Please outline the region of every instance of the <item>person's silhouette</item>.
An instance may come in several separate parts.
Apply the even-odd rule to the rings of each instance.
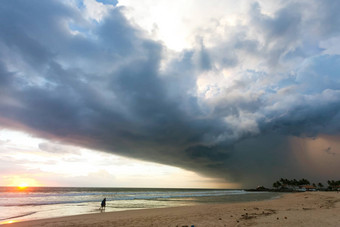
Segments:
[[[104,198],[101,203],[101,208],[99,209],[104,210],[105,210],[106,204],[106,198]]]

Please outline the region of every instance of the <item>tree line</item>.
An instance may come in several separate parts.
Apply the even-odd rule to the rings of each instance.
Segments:
[[[328,180],[327,182],[330,188],[333,188],[340,187],[340,180],[336,181],[332,180]]]
[[[299,180],[295,179],[289,180],[290,179],[281,178],[281,179],[273,183],[273,187],[276,188],[280,188],[280,187],[288,185],[289,186],[296,186],[296,187],[304,185],[312,185],[315,187],[324,188],[324,186],[320,181],[318,184],[312,183],[308,180],[304,178],[303,178]],[[333,189],[339,187],[340,187],[340,181],[329,180],[327,181],[328,185],[328,189]]]

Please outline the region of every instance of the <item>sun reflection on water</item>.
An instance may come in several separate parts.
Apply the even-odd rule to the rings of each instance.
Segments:
[[[9,221],[0,222],[1,226],[3,224],[11,224],[19,222],[15,220],[7,220]]]

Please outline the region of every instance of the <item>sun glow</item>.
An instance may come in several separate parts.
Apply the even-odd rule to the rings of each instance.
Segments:
[[[22,183],[18,185],[18,187],[20,190],[24,190],[25,189],[28,187],[28,183],[24,182],[22,182]]]
[[[14,220],[11,220],[7,221],[0,223],[1,224],[12,224],[17,222],[19,221]]]
[[[41,184],[36,180],[35,179],[21,176],[5,176],[5,178],[7,178],[10,183],[6,185],[9,186],[16,187],[21,190],[27,189],[28,187],[32,187],[41,186]]]

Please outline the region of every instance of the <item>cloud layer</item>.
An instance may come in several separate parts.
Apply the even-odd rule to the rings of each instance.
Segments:
[[[315,138],[326,135],[339,136],[340,128],[340,48],[336,41],[340,39],[340,14],[340,3],[333,1],[295,1],[279,2],[273,9],[265,1],[239,6],[238,16],[231,22],[226,14],[205,22],[200,29],[194,26],[190,34],[195,40],[191,47],[180,51],[173,51],[167,48],[166,42],[154,40],[149,33],[126,17],[130,8],[91,1],[5,1],[0,2],[0,121],[2,126],[28,131],[45,138],[127,156],[181,167],[212,176],[223,177],[228,181],[241,182],[245,186],[266,182],[283,175],[293,176],[296,171],[304,172],[301,165],[294,160],[296,149],[292,142],[295,138]],[[336,172],[338,166],[328,166]],[[326,176],[316,174],[318,180]],[[319,152],[325,153],[328,146]]]

